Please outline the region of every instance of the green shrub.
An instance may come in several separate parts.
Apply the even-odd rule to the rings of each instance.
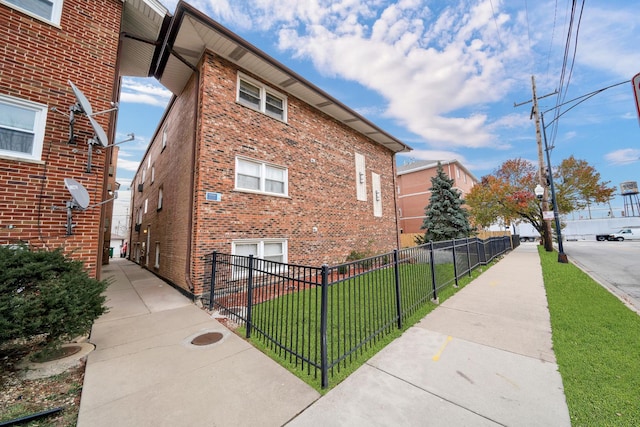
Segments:
[[[32,251],[25,247],[13,248],[0,245],[0,345],[6,341],[17,339],[25,339],[36,336],[43,336],[45,346],[56,346],[66,339],[89,332],[94,320],[106,311],[105,298],[102,294],[108,285],[107,281],[101,281],[91,278],[84,269],[81,261],[73,260],[65,256],[60,248],[52,251],[38,250]]]

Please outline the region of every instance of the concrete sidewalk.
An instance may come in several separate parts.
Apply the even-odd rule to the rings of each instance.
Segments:
[[[342,383],[333,389],[288,425],[295,426],[514,426],[571,426],[561,378],[558,372],[552,347],[550,322],[538,253],[535,243],[520,246],[439,307],[372,358]]]
[[[230,331],[173,288],[146,270],[128,260],[114,259],[103,270],[103,277],[114,280],[107,290],[107,301],[110,311],[95,322],[89,339],[97,348],[88,356],[77,426],[81,427],[118,426],[275,426],[284,424],[319,397],[316,391],[241,338]],[[211,332],[220,332],[223,338],[215,344],[196,346],[190,343],[196,336]]]
[[[552,348],[549,317],[537,249],[534,244],[525,244],[515,250],[368,361],[352,375],[321,398],[318,393],[199,309],[175,290],[149,272],[125,260],[115,260],[103,270],[105,277],[113,276],[115,280],[107,292],[111,311],[95,322],[90,339],[97,349],[88,358],[78,426],[277,426],[285,424],[295,426],[480,426],[570,426],[570,420]],[[202,347],[190,345],[191,339],[204,332],[220,332],[224,337],[218,343]]]

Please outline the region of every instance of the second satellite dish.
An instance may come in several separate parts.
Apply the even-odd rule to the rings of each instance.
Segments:
[[[89,194],[83,185],[71,178],[65,178],[64,181],[66,187],[73,198],[73,202],[77,207],[81,209],[85,209],[89,206],[90,200]]]
[[[92,107],[90,103],[80,89],[79,89],[69,80],[68,82],[71,87],[74,94],[82,110],[87,116],[93,128],[96,135],[96,138],[100,144],[104,146],[108,146],[108,139],[106,133],[96,120],[92,117],[93,113]]]

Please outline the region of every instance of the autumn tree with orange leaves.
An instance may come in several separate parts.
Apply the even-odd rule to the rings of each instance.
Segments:
[[[474,187],[465,199],[470,209],[471,218],[476,226],[485,227],[501,222],[507,224],[520,220],[529,223],[541,234],[544,243],[553,237],[546,235],[540,202],[535,198],[534,189],[539,182],[539,169],[529,161],[518,158],[506,161],[493,174],[483,177],[480,183]],[[592,203],[605,203],[609,201],[616,189],[608,186],[609,182],[601,182],[599,173],[585,161],[576,159],[572,156],[564,161],[554,170],[554,179],[558,212],[562,214],[587,207]]]

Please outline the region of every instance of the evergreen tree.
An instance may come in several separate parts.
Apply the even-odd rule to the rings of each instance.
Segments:
[[[444,172],[441,164],[438,161],[437,175],[431,179],[432,186],[429,205],[425,207],[425,211],[426,217],[423,222],[421,229],[425,230],[425,235],[416,237],[416,243],[421,244],[431,241],[440,241],[468,237],[472,234],[473,230],[469,223],[469,215],[467,210],[462,206],[465,202],[461,197],[461,193],[453,187],[454,180],[449,178]]]

